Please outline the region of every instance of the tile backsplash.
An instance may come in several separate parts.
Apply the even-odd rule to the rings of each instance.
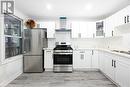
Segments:
[[[80,48],[102,48],[111,49],[126,50],[126,51],[130,50],[130,34],[125,34],[122,36],[116,37],[102,38],[98,38],[92,39],[94,38],[86,39],[79,38],[75,39],[71,39],[71,38],[66,36],[66,37],[62,38],[59,36],[58,37],[60,38],[52,39],[48,39],[48,47],[50,48],[54,48],[55,46],[55,42],[59,41],[67,41],[68,37],[69,39],[69,40],[71,43],[73,48],[77,49]],[[62,37],[63,37],[63,35],[61,35]],[[67,39],[65,40],[64,38],[65,38]]]

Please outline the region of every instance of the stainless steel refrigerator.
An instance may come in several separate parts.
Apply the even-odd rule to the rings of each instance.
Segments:
[[[43,72],[44,70],[44,59],[43,52],[43,48],[46,48],[47,46],[47,30],[44,28],[45,29],[41,28],[37,28],[33,29],[24,29],[23,36],[23,40],[24,46],[23,44],[24,51],[23,49],[24,53],[24,61],[22,62],[24,62],[23,66],[24,64],[23,68],[24,66],[24,72]]]

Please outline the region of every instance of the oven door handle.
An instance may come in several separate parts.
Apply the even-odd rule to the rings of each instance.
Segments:
[[[72,55],[74,53],[52,53],[55,55]]]

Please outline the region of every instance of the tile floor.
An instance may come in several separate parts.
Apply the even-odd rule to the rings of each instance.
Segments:
[[[118,87],[116,86],[104,76],[104,75],[97,71],[83,71],[85,72],[81,72],[65,73],[55,73],[51,72],[37,73],[25,73],[20,76],[13,81],[5,87]]]

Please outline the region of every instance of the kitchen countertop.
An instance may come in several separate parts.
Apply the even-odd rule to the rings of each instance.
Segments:
[[[125,57],[129,59],[130,59],[130,55],[129,54],[121,53],[113,51],[112,50],[114,49],[110,49],[98,48],[79,48],[75,49],[73,48],[74,51],[83,50],[95,50],[107,52],[113,54],[123,57]],[[43,50],[53,50],[55,48],[43,48]]]
[[[113,49],[109,49],[99,48],[80,48],[78,49],[74,49],[75,51],[78,50],[95,50],[107,52],[113,54],[123,57],[129,58],[130,60],[130,55],[129,54],[121,53],[113,51]]]
[[[53,50],[55,48],[43,48],[43,50]]]

